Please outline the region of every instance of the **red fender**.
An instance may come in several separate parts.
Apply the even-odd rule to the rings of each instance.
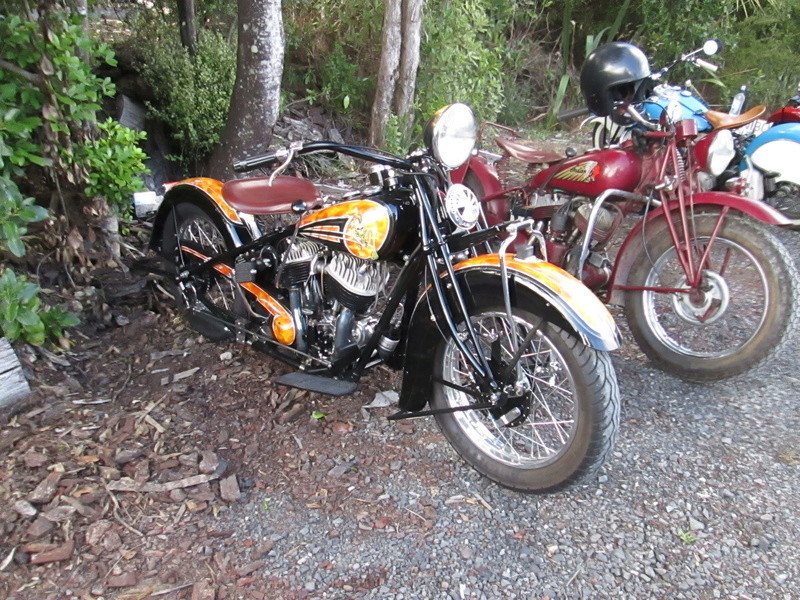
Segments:
[[[658,207],[650,212],[632,228],[624,240],[618,252],[608,286],[609,294],[607,302],[611,304],[623,304],[623,292],[616,287],[626,285],[628,275],[643,245],[641,232],[645,227],[650,235],[654,235],[667,227],[666,219],[659,219],[665,215],[664,207]],[[789,225],[793,223],[778,211],[763,202],[750,200],[736,194],[725,192],[702,192],[694,195],[692,203],[695,211],[699,212],[708,207],[725,207],[770,225]]]

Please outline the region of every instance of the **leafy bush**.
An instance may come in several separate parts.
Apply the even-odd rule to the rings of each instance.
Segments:
[[[504,104],[504,80],[503,45],[498,30],[489,17],[483,2],[453,2],[443,1],[426,5],[426,22],[436,26],[426,28],[426,36],[423,40],[422,65],[418,77],[417,105],[423,118],[427,118],[438,108],[456,101],[468,103],[480,120],[494,120]]]
[[[769,8],[740,22],[738,43],[731,47],[723,49],[724,68],[720,72],[720,77],[734,93],[742,85],[749,85],[749,105],[764,104],[774,109],[784,105],[788,97],[792,96],[800,79],[800,71],[797,58],[800,53],[800,31],[796,25],[800,20],[800,4],[789,2],[783,7]]]
[[[24,277],[17,277],[9,268],[0,273],[0,333],[10,341],[23,340],[34,345],[43,345],[47,339],[61,338],[64,328],[78,325],[78,319],[58,307],[42,309],[39,297],[40,288],[36,284],[28,282]]]
[[[25,254],[25,246],[22,239],[26,233],[28,224],[46,219],[49,212],[44,208],[35,204],[33,198],[27,198],[22,195],[14,182],[7,177],[0,175],[0,249],[4,247],[16,256],[20,257]]]
[[[206,158],[218,142],[226,120],[236,72],[236,51],[234,45],[220,34],[210,31],[200,31],[195,56],[181,46],[176,29],[162,26],[154,28],[151,22],[147,37],[142,40],[142,74],[154,90],[156,100],[151,107],[154,115],[167,123],[171,129],[173,137],[181,144],[181,158],[185,161],[197,161]]]
[[[90,196],[99,196],[105,198],[111,207],[119,213],[124,213],[130,206],[130,197],[133,192],[144,189],[143,183],[139,175],[149,172],[143,163],[147,156],[137,143],[146,137],[146,133],[134,131],[109,118],[98,125],[101,136],[84,144],[80,151],[80,159],[88,170],[85,192]]]

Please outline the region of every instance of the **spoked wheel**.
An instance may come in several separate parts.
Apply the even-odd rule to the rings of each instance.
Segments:
[[[194,205],[186,203],[178,203],[173,210],[172,217],[167,222],[164,235],[163,253],[171,267],[177,275],[204,262],[209,258],[234,247],[230,237],[220,229],[206,212]],[[182,280],[178,277],[174,286],[174,292],[180,307],[183,311],[206,313],[217,319],[230,323],[236,320],[237,309],[242,301],[233,277],[233,270],[229,265],[221,264],[208,271]],[[216,337],[211,333],[202,332],[209,337]]]
[[[645,354],[660,368],[686,379],[699,381],[720,379],[746,371],[773,353],[786,334],[793,317],[796,294],[796,271],[784,247],[766,227],[746,217],[736,215],[727,217],[711,248],[707,263],[703,265],[701,284],[694,291],[671,293],[648,291],[628,291],[626,298],[626,313],[632,333]],[[688,289],[687,278],[678,260],[668,230],[662,229],[648,239],[648,247],[637,260],[629,276],[628,284],[634,286]],[[694,219],[696,237],[693,241],[693,251],[698,261],[707,248],[717,219],[717,214],[703,214]]]
[[[516,382],[520,392],[510,398],[504,411],[475,410],[436,415],[438,423],[448,440],[465,460],[482,474],[506,487],[525,492],[544,492],[555,491],[587,479],[599,468],[612,448],[619,422],[619,399],[616,378],[608,355],[586,347],[571,334],[527,311],[514,309],[512,324],[503,309],[488,297],[473,312],[472,320],[485,355],[507,363],[514,353],[511,337],[516,333],[518,341],[531,340],[523,350]],[[479,402],[463,390],[474,387],[474,379],[466,360],[451,339],[441,344],[434,368],[434,394],[431,404],[433,408],[461,407]],[[536,334],[527,336],[533,326]]]

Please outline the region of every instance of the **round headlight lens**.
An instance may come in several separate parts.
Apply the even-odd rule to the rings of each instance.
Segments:
[[[735,154],[733,135],[730,130],[725,129],[716,131],[714,140],[710,144],[708,152],[708,169],[712,175],[717,176],[723,172],[734,158]]]
[[[477,128],[474,115],[470,107],[462,103],[455,103],[440,109],[429,123],[426,133],[426,141],[435,158],[449,169],[456,169],[467,161],[474,147],[477,133]]]

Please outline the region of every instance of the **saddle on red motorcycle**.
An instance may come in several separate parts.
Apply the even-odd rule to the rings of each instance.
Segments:
[[[504,152],[510,156],[527,163],[538,164],[549,164],[561,161],[564,157],[554,153],[542,152],[514,140],[496,137],[495,142]]]
[[[227,181],[222,188],[222,195],[229,204],[238,211],[254,215],[262,215],[292,212],[295,205],[299,202],[305,203],[305,208],[312,208],[319,204],[320,198],[319,192],[311,181],[292,176],[276,176],[270,186],[270,177],[255,178]]]
[[[738,116],[723,112],[709,110],[704,115],[711,125],[716,129],[733,129],[751,123],[763,115],[766,111],[766,107],[762,105],[758,105]]]

